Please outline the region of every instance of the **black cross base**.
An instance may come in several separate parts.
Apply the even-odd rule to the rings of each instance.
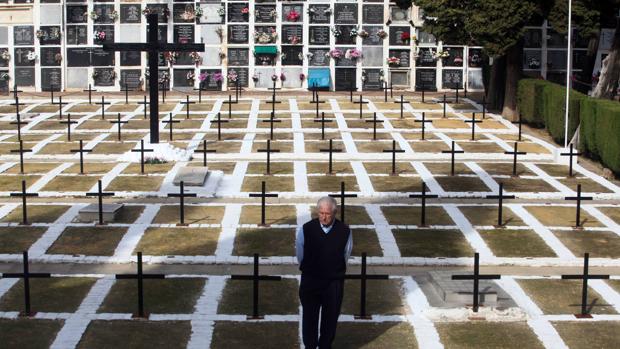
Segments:
[[[215,153],[218,151],[215,149],[207,149],[207,140],[203,140],[202,145],[203,145],[202,149],[196,149],[195,152],[204,154],[203,155],[203,167],[207,167],[207,154],[210,153]]]
[[[270,167],[271,157],[271,153],[278,153],[281,151],[278,149],[272,149],[271,146],[271,140],[267,140],[267,147],[264,149],[260,149],[256,150],[259,152],[263,152],[267,154],[266,163],[266,175],[271,175]]]
[[[580,274],[574,275],[569,274],[560,276],[564,280],[582,280],[582,289],[581,314],[575,314],[575,317],[579,319],[588,318],[592,318],[592,315],[589,314],[587,310],[588,300],[588,280],[595,279],[609,279],[611,275],[593,275],[589,274],[589,253],[584,253],[583,273],[579,275]]]
[[[427,194],[426,188],[428,188],[423,180],[421,188],[421,194],[410,194],[409,197],[412,198],[420,198],[421,200],[421,219],[419,227],[427,227],[426,220],[426,199],[431,199],[438,198],[438,195],[434,194]]]
[[[503,221],[503,200],[506,199],[515,199],[515,195],[503,195],[503,184],[501,181],[499,184],[499,191],[498,195],[487,195],[486,198],[489,199],[497,199],[498,201],[498,218],[497,225],[494,226],[497,228],[501,228],[505,227],[505,225]]]
[[[30,288],[30,278],[51,278],[51,273],[33,273],[29,272],[28,252],[23,250],[23,269],[22,273],[4,273],[0,274],[0,278],[22,278],[24,281],[24,310],[19,313],[19,316],[24,317],[34,317],[37,313],[32,311],[31,307]]]
[[[103,192],[102,189],[102,181],[98,179],[98,191],[96,192],[88,192],[87,191],[86,196],[97,196],[98,200],[98,212],[99,220],[98,225],[104,225],[105,223],[103,217],[103,197],[109,196],[113,196],[115,194],[112,192]]]
[[[342,149],[337,149],[333,148],[333,141],[331,138],[329,141],[329,148],[325,149],[319,149],[320,152],[325,152],[329,153],[329,162],[327,175],[332,175],[333,173],[333,153],[337,153],[342,152]]]
[[[392,155],[392,162],[391,160],[392,167],[391,171],[390,176],[397,176],[396,169],[396,153],[404,153],[405,151],[406,150],[398,149],[396,147],[396,142],[397,141],[393,140],[391,149],[385,149],[384,148],[383,153],[391,153]]]
[[[255,253],[253,257],[253,275],[231,275],[231,280],[249,280],[253,281],[253,308],[252,315],[248,315],[247,318],[249,320],[257,320],[264,319],[264,316],[260,315],[259,310],[259,281],[281,281],[281,276],[259,275],[259,254]]]
[[[577,196],[573,196],[565,197],[565,200],[574,201],[576,201],[576,225],[572,227],[574,228],[572,229],[583,229],[583,227],[581,223],[580,213],[581,209],[581,201],[589,201],[593,200],[593,197],[582,196],[581,184],[577,184]]]
[[[184,181],[180,181],[179,192],[180,193],[170,193],[166,195],[169,197],[178,197],[179,199],[179,207],[180,211],[179,215],[180,219],[180,223],[178,225],[182,226],[186,226],[185,219],[185,198],[188,197],[197,197],[197,193],[186,193],[184,190]]]
[[[460,154],[465,152],[462,150],[455,150],[455,141],[452,141],[451,144],[451,150],[446,151],[442,151],[442,153],[447,153],[451,154],[451,176],[454,176],[455,172],[455,154]]]
[[[266,185],[265,181],[262,181],[261,186],[261,193],[251,193],[250,192],[249,197],[260,197],[261,199],[261,222],[258,226],[265,227],[269,226],[266,222],[266,198],[269,197],[278,197],[278,194],[267,194],[266,191]]]
[[[372,320],[372,315],[366,312],[366,296],[367,290],[366,286],[367,280],[388,280],[390,275],[382,274],[377,274],[367,275],[367,253],[363,252],[361,257],[362,257],[361,271],[360,274],[348,274],[344,276],[345,279],[360,280],[360,313],[353,317],[356,319]]]
[[[22,180],[21,184],[21,188],[22,188],[21,192],[10,193],[10,197],[21,197],[22,199],[22,225],[28,225],[29,223],[27,217],[27,197],[38,197],[38,193],[27,193],[26,190],[26,181]]]
[[[116,274],[115,277],[117,280],[124,279],[133,279],[137,280],[138,294],[138,309],[137,313],[132,313],[132,318],[148,319],[149,313],[145,312],[144,307],[143,279],[165,279],[165,274],[144,274],[142,264],[142,252],[137,252],[137,274]]]
[[[502,275],[496,274],[492,274],[480,275],[479,268],[479,253],[475,253],[474,258],[474,275],[452,275],[451,280],[473,280],[473,310],[476,314],[479,309],[479,280],[491,280],[500,279]]]

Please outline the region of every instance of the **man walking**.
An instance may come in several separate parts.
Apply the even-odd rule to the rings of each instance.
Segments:
[[[318,218],[310,221],[298,228],[296,235],[296,253],[302,274],[299,292],[300,300],[303,308],[302,317],[302,329],[303,343],[307,349],[329,349],[335,337],[337,324],[343,298],[344,278],[346,271],[346,263],[351,254],[352,244],[352,235],[349,227],[335,218],[337,207],[335,199],[328,197],[322,197],[317,203]],[[319,331],[319,312],[321,317]]]

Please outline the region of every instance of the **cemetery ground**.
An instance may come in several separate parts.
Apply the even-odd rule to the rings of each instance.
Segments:
[[[344,208],[338,213],[352,229],[354,243],[335,348],[620,348],[620,188],[617,181],[603,178],[594,165],[567,149],[560,149],[539,132],[487,111],[478,97],[449,94],[445,105],[441,94],[405,94],[401,105],[399,91],[392,94],[350,93],[244,93],[240,96],[193,94],[171,93],[160,104],[160,146],[149,143],[149,121],[141,95],[97,94],[89,105],[87,95],[66,93],[61,100],[25,94],[0,101],[0,342],[12,347],[97,348],[110,347],[300,348],[299,274],[294,250],[295,229],[313,216],[316,199],[331,193]],[[23,270],[26,250],[29,270]]]

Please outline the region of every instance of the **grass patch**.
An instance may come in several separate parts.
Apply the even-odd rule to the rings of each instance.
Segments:
[[[122,223],[129,224],[133,223],[137,220],[144,210],[145,206],[130,206],[126,205],[118,212],[114,221],[117,223]]]
[[[489,192],[490,190],[479,178],[475,177],[464,177],[456,175],[454,176],[440,177],[436,177],[437,182],[441,186],[444,191],[449,192]]]
[[[620,258],[620,237],[613,232],[605,231],[574,231],[553,231],[554,235],[569,249],[577,256],[583,256],[584,252],[588,252],[592,258]]]
[[[60,165],[59,163],[34,163],[24,162],[24,173],[30,174],[39,173],[46,173],[52,170]],[[20,167],[19,163],[18,163],[2,173],[7,174],[18,174],[20,171]]]
[[[294,349],[299,348],[299,324],[296,322],[244,322],[216,321],[214,327],[211,348],[215,349],[242,348],[265,349],[273,348],[276,342],[278,348],[285,349]]]
[[[392,162],[364,162],[363,165],[366,170],[369,174],[390,174],[392,170]],[[406,173],[413,174],[417,173],[409,162],[400,162],[402,163],[396,162],[396,173],[399,174]]]
[[[491,175],[499,175],[512,176],[513,164],[511,163],[478,163],[479,166]],[[518,177],[524,175],[531,176],[536,175],[521,163],[517,163],[516,173]]]
[[[56,277],[45,279],[30,279],[31,306],[33,311],[40,312],[75,312],[80,305],[82,301],[96,281],[94,278],[72,277]],[[20,311],[24,310],[24,284],[21,278],[0,300],[0,311]]]
[[[294,145],[292,141],[272,141],[270,146],[272,150],[278,150],[282,153],[293,153]],[[267,146],[266,141],[254,141],[252,147],[252,152],[257,154],[259,149],[266,149]],[[266,153],[260,153],[260,155],[266,159]]]
[[[259,310],[260,314],[272,314],[287,315],[298,314],[299,310],[298,289],[299,285],[296,279],[288,279],[284,278],[280,281],[268,281],[260,282],[259,287]],[[234,280],[228,279],[218,306],[217,314],[235,314],[252,315],[252,298],[253,282],[248,280]]]
[[[9,319],[0,319],[0,342],[6,348],[18,348],[39,349],[49,348],[53,342],[58,332],[62,328],[64,321],[60,320]]]
[[[56,155],[58,154],[62,154],[66,155],[71,154],[71,150],[75,149],[75,150],[79,149],[79,142],[76,142],[77,137],[73,136],[74,141],[68,142],[59,142],[49,143],[36,153],[41,155],[46,154],[52,154]],[[84,144],[85,150],[86,148],[86,144]]]
[[[328,173],[329,169],[329,162],[307,162],[306,167],[307,173],[312,174],[324,174]],[[352,174],[353,172],[352,168],[349,162],[332,162],[332,174]]]
[[[614,221],[618,224],[620,224],[620,207],[597,207],[598,210]]]
[[[33,175],[26,175],[8,176],[4,175],[0,177],[0,191],[21,192],[21,184],[22,180],[26,180],[26,188],[28,188],[37,181],[41,178],[41,176]]]
[[[149,313],[168,314],[172,314],[181,313],[185,314],[194,312],[195,303],[201,294],[205,284],[205,279],[181,278],[174,278],[172,279],[145,280],[143,289],[144,295],[144,303],[145,311]],[[138,299],[137,280],[116,280],[103,302],[97,311],[99,313],[137,313],[138,309]]]
[[[266,224],[290,224],[294,225],[297,224],[296,214],[296,210],[294,206],[286,205],[267,205],[266,207],[265,220]],[[241,224],[260,224],[261,216],[261,206],[251,205],[243,205],[239,222]]]
[[[220,224],[223,216],[225,208],[224,206],[198,206],[186,204],[184,208],[185,222],[187,224]],[[178,205],[166,206],[161,206],[152,223],[161,224],[174,224],[179,223],[180,209]]]
[[[148,228],[134,251],[140,251],[147,255],[183,255],[187,256],[208,255],[213,255],[217,246],[219,234],[219,229],[191,228]]]
[[[491,230],[479,230],[479,233],[496,256],[503,257],[556,257],[556,255],[550,247],[532,230],[518,230],[495,229]]]
[[[374,190],[380,192],[416,192],[420,190],[422,182],[422,179],[419,177],[410,177],[388,176],[369,176]],[[391,168],[389,171],[391,172]]]
[[[112,142],[106,142],[101,142],[96,145],[93,149],[92,154],[121,154],[129,151],[134,148],[135,144],[132,142],[121,143],[116,141]],[[108,140],[112,139],[108,136]],[[116,140],[116,138],[113,139]]]
[[[509,178],[511,179],[503,180],[504,188],[505,192],[557,192],[557,189],[555,188],[547,182],[541,179]]]
[[[459,230],[412,229],[412,230],[398,229],[393,231],[394,236],[401,253],[402,257],[425,257],[429,258],[442,257],[463,257],[472,256],[474,251],[463,235]]]
[[[149,164],[145,163],[144,169],[146,174],[165,174],[169,172],[175,164],[171,163]],[[140,173],[141,167],[140,163],[133,163],[128,166],[125,169],[122,173],[125,174],[135,174]]]
[[[577,314],[581,312],[581,305],[582,283],[580,280],[537,279],[536,279],[519,279],[518,283],[545,314]],[[587,312],[591,314],[617,314],[611,305],[608,305],[600,295],[589,286],[588,293],[588,301]]]
[[[107,191],[158,191],[164,178],[163,176],[143,176],[134,175],[130,176],[118,176],[104,189]]]
[[[418,346],[412,327],[406,322],[393,322],[343,322],[339,323],[337,333],[333,345],[334,348],[350,349],[357,348],[372,349],[395,348],[405,348],[416,349]]]
[[[536,166],[543,170],[545,172],[549,175],[555,177],[564,177],[568,176],[569,172],[569,168],[567,165],[551,164],[536,164]]]
[[[214,162],[207,160],[207,166],[209,171],[221,171],[225,174],[232,174],[237,163],[225,162]],[[189,164],[190,167],[202,167],[202,156],[194,156],[194,161]]]
[[[59,237],[48,250],[47,253],[52,254],[56,254],[77,255],[75,254],[102,256],[112,256],[116,247],[126,232],[128,228],[112,227],[66,227]]]
[[[421,206],[383,206],[381,209],[389,224],[394,225],[419,225],[421,222],[421,213],[422,209]],[[454,225],[454,223],[448,214],[442,207],[432,206],[426,206],[426,225]]]
[[[459,323],[439,323],[435,324],[442,343],[447,348],[472,349],[482,348],[498,348],[507,349],[512,348],[516,349],[527,348],[545,348],[534,333],[529,327],[526,322],[463,322]]]
[[[497,224],[498,212],[498,206],[460,206],[459,209],[462,212],[472,225],[477,226],[489,226]],[[511,209],[507,207],[503,207],[502,214],[502,222],[504,225],[515,226],[525,226],[526,224],[517,215],[513,213]]]
[[[89,191],[93,186],[97,184],[99,177],[95,176],[67,176],[59,175],[55,177],[43,187],[42,191],[64,191],[85,192]]]
[[[463,120],[457,119],[451,119],[447,118],[445,119],[436,119],[432,120],[432,125],[436,128],[458,129],[461,129],[470,128],[469,124],[465,123]]]
[[[363,153],[381,153],[385,149],[391,149],[391,142],[386,141],[374,140],[371,139],[367,141],[356,141],[355,144],[358,152]]]
[[[84,173],[91,174],[104,174],[112,170],[117,164],[115,163],[88,162],[84,162],[83,166],[84,168]],[[78,174],[80,170],[80,166],[79,163],[75,163],[65,170],[64,169],[63,174]]]
[[[433,174],[449,175],[451,170],[451,162],[426,162],[422,164]],[[455,162],[455,174],[474,174],[474,172],[467,166],[463,163],[459,163]],[[444,145],[446,144],[442,142]]]
[[[270,193],[279,192],[294,192],[294,178],[291,176],[283,177],[277,176],[264,176],[248,177],[246,176],[243,181],[241,192],[252,192],[257,193],[262,190],[261,184],[262,180],[266,182],[266,191]]]
[[[252,229],[237,229],[236,236],[234,242],[233,255],[242,256],[253,256],[256,252],[262,256],[293,256],[295,253],[294,249],[295,239],[295,229],[256,228]]]
[[[270,174],[293,174],[293,162],[270,162]],[[266,174],[266,163],[262,162],[260,163],[254,162],[250,162],[247,169],[247,174]]]
[[[359,191],[359,189],[356,178],[355,176],[340,176],[336,177],[330,176],[313,176],[308,178],[308,183],[309,191],[314,192],[340,193],[341,186],[341,182],[345,182],[345,192],[354,192]]]
[[[27,207],[28,223],[53,223],[70,208],[70,206],[64,205],[37,205],[29,204]],[[2,218],[1,222],[21,223],[22,221],[23,210],[21,205],[11,211],[9,214]]]
[[[582,192],[607,193],[611,193],[612,191],[600,184],[592,180],[582,177],[574,178],[576,177],[568,177],[570,178],[558,179],[559,182],[576,191],[578,184],[581,184]]]
[[[575,321],[563,322],[551,322],[564,341],[570,348],[574,349],[609,348],[620,348],[620,338],[618,335],[620,332],[620,322],[616,321],[579,322]]]
[[[90,323],[78,345],[78,348],[90,349],[93,348],[164,348],[185,348],[188,341],[191,335],[191,323],[187,321],[141,321],[119,320],[110,321],[100,320],[95,320]]]
[[[31,245],[37,241],[42,236],[45,231],[45,228],[26,227],[2,227],[0,230],[0,254],[17,254],[29,249]]]
[[[525,206],[526,210],[534,216],[543,224],[547,226],[554,226],[571,227],[576,225],[576,207],[564,206]],[[603,225],[597,220],[582,209],[580,217],[582,226],[587,227],[600,227]]]
[[[505,150],[495,143],[482,142],[470,141],[459,141],[457,144],[467,153],[503,153]],[[483,137],[478,134],[475,139],[479,140]]]
[[[367,282],[366,308],[367,314],[378,315],[403,315],[408,313],[406,304],[404,302],[402,287],[402,280],[398,279],[390,279],[388,280],[371,280]],[[342,314],[357,315],[360,313],[360,289],[361,285],[359,280],[345,280],[344,294],[342,308]]]
[[[363,252],[366,252],[369,257],[376,256],[384,256],[375,230],[373,229],[361,229],[357,228],[352,230],[353,238],[353,246],[351,256],[361,256]]]

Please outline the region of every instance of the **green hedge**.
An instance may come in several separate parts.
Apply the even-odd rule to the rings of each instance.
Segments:
[[[612,101],[592,98],[571,90],[570,96],[569,133],[570,140],[581,121],[580,134],[580,149],[589,156],[598,160],[617,174],[620,174],[620,104]],[[519,83],[517,95],[518,110],[525,122],[537,127],[545,127],[556,142],[564,144],[565,106],[565,90],[563,86],[539,79],[522,79]]]

